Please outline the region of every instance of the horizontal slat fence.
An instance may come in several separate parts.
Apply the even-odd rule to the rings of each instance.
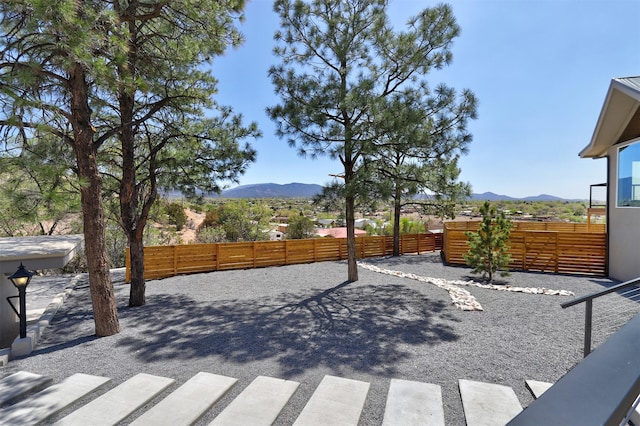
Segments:
[[[185,274],[223,270],[240,269],[340,260],[347,259],[347,245],[346,238],[314,239],[228,243],[196,244],[145,247],[144,255],[145,279],[156,279]],[[400,254],[419,253],[440,250],[443,243],[442,234],[432,234],[409,234],[400,236]],[[359,258],[383,256],[392,254],[393,238],[385,236],[364,236],[356,238],[356,248]],[[127,249],[126,260],[126,282],[130,282],[130,266],[129,249]]]
[[[510,248],[511,260],[508,268],[517,270],[596,275],[606,276],[606,236],[604,224],[590,224],[543,222],[513,222],[514,226],[511,232],[508,244]],[[466,265],[463,255],[469,251],[465,231],[477,231],[478,221],[445,223],[443,249],[446,261],[450,264]]]

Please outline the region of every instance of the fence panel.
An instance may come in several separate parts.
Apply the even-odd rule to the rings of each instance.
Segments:
[[[182,245],[172,246],[145,246],[145,279],[165,278],[173,275],[221,270],[253,268],[325,261],[343,260],[347,258],[347,238],[326,238],[318,239]],[[606,272],[606,236],[604,226],[579,224],[524,222],[515,222],[509,241],[511,258],[509,267],[513,269],[562,273],[573,273],[605,276]],[[446,222],[443,234],[405,234],[400,237],[400,254],[429,252],[443,249],[447,264],[466,265],[463,255],[468,251],[466,231],[477,230],[478,221]],[[393,238],[389,236],[356,237],[357,255],[361,258],[384,256],[392,254]],[[127,249],[126,264],[126,282],[130,281],[129,253]]]
[[[174,261],[176,274],[185,274],[190,273],[205,272],[216,266],[217,256],[216,248],[208,244],[195,244],[191,245],[179,245],[173,246]],[[145,273],[147,262],[147,249],[145,246]]]
[[[315,246],[312,239],[301,239],[299,240],[289,240],[285,241],[287,248],[287,255],[285,264],[296,264],[313,262],[315,258]]]
[[[384,236],[372,236],[362,240],[363,248],[360,254],[362,258],[383,256],[387,254],[387,242],[388,237]]]
[[[242,269],[314,262],[342,260],[347,258],[347,238],[314,239],[231,243],[196,244],[169,246],[145,246],[145,279],[153,279],[164,278],[176,275],[221,270]],[[392,237],[365,236],[356,238],[356,250],[360,258],[383,256],[392,253]],[[401,254],[429,251],[433,251],[442,247],[442,236],[437,234],[404,235],[404,251],[401,246]],[[130,269],[129,252],[127,248],[126,261],[126,281],[130,283]]]
[[[601,224],[556,223],[551,222],[514,222],[514,227],[511,232],[508,244],[510,248],[511,260],[509,265],[510,269],[547,272],[585,274],[602,276],[606,275],[606,240],[605,225]],[[468,221],[466,222],[445,222],[444,237],[444,252],[447,263],[458,265],[466,265],[463,255],[469,251],[465,231],[477,231],[478,221]]]
[[[342,260],[347,258],[347,252],[346,239],[337,239],[327,238],[325,239],[314,239],[316,246],[316,250],[315,261],[327,261]]]
[[[244,269],[255,267],[256,262],[255,253],[255,242],[239,242],[241,243],[225,244],[218,244],[218,259],[217,270]]]
[[[606,275],[606,234],[598,233],[574,233],[572,234],[560,234],[558,237],[558,272],[567,273],[578,273],[598,275],[602,276]]]
[[[287,250],[286,241],[270,241],[268,245],[267,242],[255,242],[255,260],[254,267],[260,267],[279,266],[286,262],[287,256]]]

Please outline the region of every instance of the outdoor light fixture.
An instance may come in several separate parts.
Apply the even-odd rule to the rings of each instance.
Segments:
[[[19,291],[19,295],[7,297],[7,300],[18,317],[20,321],[20,338],[23,339],[26,337],[26,324],[27,320],[26,311],[26,289],[34,273],[26,269],[21,262],[17,271],[8,278]],[[10,299],[14,298],[19,296],[20,310],[19,312],[13,304]]]

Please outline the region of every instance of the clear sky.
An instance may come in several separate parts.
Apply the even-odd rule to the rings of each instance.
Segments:
[[[589,198],[589,185],[606,181],[606,160],[581,159],[577,155],[590,141],[612,77],[640,76],[640,0],[449,0],[462,34],[454,41],[452,65],[427,77],[432,87],[443,82],[457,89],[470,88],[479,100],[478,119],[471,122],[469,128],[473,136],[468,154],[461,159],[461,180],[470,183],[475,193],[491,192],[517,197],[548,194],[566,198]],[[249,121],[258,122],[264,136],[252,144],[258,151],[257,160],[240,179],[240,185],[263,183],[313,183],[323,185],[331,181],[329,174],[342,172],[341,164],[327,159],[313,160],[297,156],[296,151],[275,135],[275,124],[267,116],[265,108],[279,103],[267,74],[268,68],[279,60],[272,55],[273,35],[280,22],[270,0],[249,0],[246,9],[246,20],[240,27],[245,37],[244,45],[214,60],[213,73],[219,81],[218,103],[232,107]],[[438,2],[428,0],[390,0],[389,16],[396,28],[403,29],[407,18]]]

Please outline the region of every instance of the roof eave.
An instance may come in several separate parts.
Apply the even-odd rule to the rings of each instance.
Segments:
[[[601,158],[606,156],[609,148],[615,144],[633,116],[635,112],[640,106],[640,91],[638,87],[626,83],[627,79],[613,79],[610,85],[595,129],[589,145],[582,150],[578,155],[582,158]],[[640,80],[640,78],[634,78],[633,80]]]

